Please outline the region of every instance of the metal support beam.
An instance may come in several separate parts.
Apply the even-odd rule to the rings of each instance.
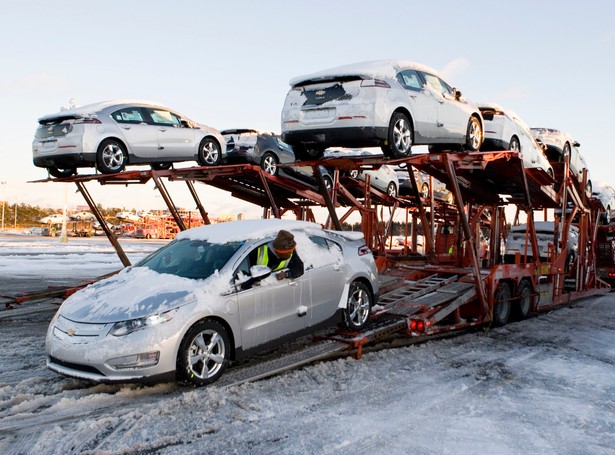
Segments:
[[[211,224],[208,214],[204,208],[197,193],[191,180],[185,180],[186,185],[187,185],[199,211],[204,222],[207,225]]]
[[[313,166],[314,174],[316,176],[319,187],[320,193],[323,197],[333,224],[335,230],[341,231],[343,230],[340,222],[338,218],[331,198],[327,190],[326,185],[319,166]]]
[[[168,192],[164,184],[160,178],[155,171],[151,171],[151,174],[156,186],[160,193],[176,223],[179,229],[182,231],[186,230],[186,227],[181,217],[178,212],[176,207],[172,201]]]
[[[281,216],[279,209],[276,204],[266,179],[262,170],[259,167],[259,171],[258,175],[269,200],[271,206],[271,210],[272,210],[275,218],[280,218]]]
[[[78,189],[84,198],[90,209],[98,221],[115,250],[119,258],[124,266],[127,267],[131,265],[131,263],[118,241],[116,236],[109,228],[104,218],[82,182],[76,181],[75,183]]]

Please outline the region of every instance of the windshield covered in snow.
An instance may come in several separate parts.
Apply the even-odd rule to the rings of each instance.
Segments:
[[[212,275],[216,270],[220,270],[237,251],[244,242],[216,243],[210,243],[204,240],[181,239],[171,242],[139,263],[134,267],[146,267],[159,273],[164,273],[192,279],[205,279]]]

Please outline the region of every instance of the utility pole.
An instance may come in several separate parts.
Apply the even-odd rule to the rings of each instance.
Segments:
[[[7,182],[6,181],[2,181],[1,183],[0,181],[0,186],[1,184],[3,189],[2,210],[2,223],[1,230],[4,231],[5,209],[6,200],[5,202],[6,196],[6,189],[5,191],[6,186],[5,186]]]

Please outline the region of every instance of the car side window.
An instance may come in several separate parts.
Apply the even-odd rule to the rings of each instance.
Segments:
[[[447,84],[439,78],[435,76],[428,73],[422,73],[424,77],[427,82],[435,91],[444,95],[452,95],[452,88]]]
[[[161,125],[176,127],[181,127],[181,121],[179,117],[172,113],[166,110],[160,109],[150,108],[148,110],[151,118],[154,124]]]
[[[404,88],[406,89],[418,91],[421,90],[423,84],[418,74],[415,70],[403,70],[397,74],[397,79]]]
[[[133,107],[129,107],[113,112],[111,115],[114,120],[119,123],[127,123],[132,124],[145,122],[141,108]]]

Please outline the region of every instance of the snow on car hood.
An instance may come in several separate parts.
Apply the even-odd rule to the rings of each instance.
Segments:
[[[192,302],[198,298],[200,288],[207,288],[206,280],[194,280],[166,274],[160,274],[145,267],[133,267],[124,270],[114,276],[97,282],[79,291],[68,298],[62,305],[59,311],[62,316],[74,321],[89,323],[107,323],[139,318],[161,313]]]

